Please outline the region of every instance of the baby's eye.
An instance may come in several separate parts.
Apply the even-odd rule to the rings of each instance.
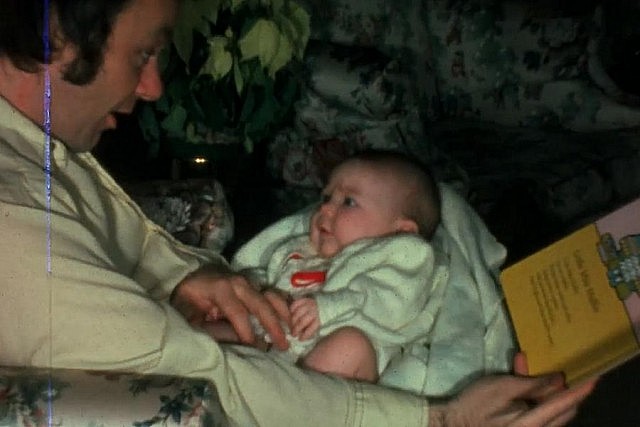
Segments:
[[[322,194],[321,197],[321,204],[325,204],[328,203],[331,199],[331,195],[329,194]]]
[[[355,199],[351,197],[345,197],[342,204],[348,207],[355,207],[357,204]]]

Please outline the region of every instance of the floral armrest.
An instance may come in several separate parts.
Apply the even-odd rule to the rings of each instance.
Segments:
[[[180,241],[189,245],[207,248],[220,253],[233,237],[234,227],[234,220],[233,213],[227,201],[223,187],[218,181],[211,179],[191,179],[174,181],[160,180],[124,185],[125,189],[140,206],[143,211],[149,218],[172,234]]]
[[[227,425],[214,388],[208,381],[174,377],[154,376],[57,369],[9,368],[1,367],[0,372],[0,425],[21,426],[39,426],[52,425],[75,426],[220,426]]]

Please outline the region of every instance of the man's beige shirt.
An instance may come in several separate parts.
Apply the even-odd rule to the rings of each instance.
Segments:
[[[374,386],[349,382],[301,370],[252,349],[219,345],[206,335],[193,330],[168,303],[168,297],[177,283],[187,274],[206,262],[224,262],[218,255],[183,245],[147,219],[136,205],[90,155],[69,152],[63,144],[52,137],[50,155],[50,183],[45,172],[45,133],[0,97],[0,296],[0,365],[78,368],[102,370],[120,370],[207,378],[215,384],[226,412],[236,425],[295,426],[418,426],[427,424],[427,404],[422,398]]]

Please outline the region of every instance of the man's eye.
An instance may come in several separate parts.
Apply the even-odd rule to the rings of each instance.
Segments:
[[[351,197],[345,197],[344,201],[343,202],[344,205],[350,207],[355,207],[357,204],[355,200]]]
[[[147,48],[140,51],[139,56],[139,63],[140,67],[144,67],[146,65],[154,58],[159,58],[160,54],[165,51],[164,46],[156,47]]]
[[[147,64],[150,60],[152,57],[156,55],[156,51],[154,49],[150,49],[148,50],[143,50],[141,53],[141,63],[143,64]]]
[[[328,203],[331,199],[331,195],[327,194],[322,194],[321,197],[321,203],[324,204]]]

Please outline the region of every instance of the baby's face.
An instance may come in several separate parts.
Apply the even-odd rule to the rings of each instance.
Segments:
[[[350,161],[340,166],[333,172],[327,185],[324,189],[322,204],[311,218],[310,235],[311,243],[322,257],[331,257],[337,254],[346,246],[360,239],[387,235],[402,231],[402,225],[406,222],[401,211],[403,191],[399,188],[398,181],[388,174],[378,170],[373,165],[360,161]]]

